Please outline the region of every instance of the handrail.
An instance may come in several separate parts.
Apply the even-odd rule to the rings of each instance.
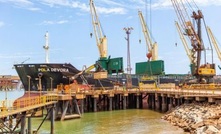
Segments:
[[[24,108],[32,106],[37,105],[45,104],[49,102],[58,101],[58,96],[55,94],[51,95],[40,96],[30,97],[31,98],[28,97],[19,99],[14,101],[14,102],[11,100],[1,100],[0,103],[0,112],[5,111],[17,110],[21,108]],[[6,104],[11,104],[9,105]]]

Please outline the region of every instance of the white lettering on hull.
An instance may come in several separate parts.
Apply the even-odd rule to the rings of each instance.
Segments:
[[[38,72],[69,72],[69,69],[65,68],[38,68]]]

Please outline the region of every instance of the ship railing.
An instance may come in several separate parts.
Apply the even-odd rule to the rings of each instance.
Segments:
[[[42,105],[46,105],[48,103],[53,102],[57,102],[58,100],[58,96],[55,94],[49,94],[51,95],[38,96],[30,97],[20,98],[14,101],[6,100],[1,100],[0,103],[0,112],[5,111],[17,110],[23,108],[31,107],[39,105],[39,106]]]

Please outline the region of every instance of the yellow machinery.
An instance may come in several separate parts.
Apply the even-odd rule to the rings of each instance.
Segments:
[[[88,67],[85,66],[84,69],[80,72],[76,74],[72,77],[71,76],[71,80],[74,80],[74,82],[72,84],[66,85],[62,85],[64,84],[57,85],[57,90],[60,91],[64,90],[65,93],[69,93],[71,88],[71,90],[75,89],[75,90],[83,87],[85,89],[91,89],[91,87],[88,83],[84,76],[85,74],[89,74],[88,73],[93,75],[94,79],[97,79],[98,80],[107,78],[107,71],[103,70],[103,69],[99,63],[100,62],[96,62],[96,63]],[[75,82],[75,80],[79,77],[82,79],[84,84],[78,84],[76,80]],[[90,71],[94,69],[95,69],[96,67],[97,71]]]
[[[107,71],[104,70],[101,65],[97,62],[96,63],[84,69],[82,70],[84,71],[79,72],[79,73],[74,75],[72,78],[73,80],[80,76],[81,76],[86,73],[89,73],[92,69],[97,68],[97,71],[93,72],[94,78],[95,79],[102,79],[107,78]]]
[[[90,71],[95,68],[99,69],[98,68],[100,69],[98,70],[95,72],[93,72],[93,75],[94,79],[103,79],[107,78],[107,71],[103,70],[101,65],[99,63],[95,63],[97,64],[94,64],[85,69],[84,73],[85,72],[86,73]]]
[[[186,49],[186,50],[191,62],[191,71],[192,75],[196,77],[199,83],[209,83],[210,79],[217,74],[216,73],[215,69],[215,65],[214,63],[210,64],[207,62],[206,55],[206,50],[203,43],[201,35],[201,20],[204,20],[202,12],[199,9],[197,12],[193,11],[192,12],[191,18],[193,19],[194,24],[193,24],[188,14],[186,6],[184,3],[189,1],[179,0],[171,0],[172,3],[178,18],[180,26],[182,27],[180,29],[178,23],[176,23],[179,33],[181,33],[185,35],[188,39],[191,45],[191,52],[187,52],[190,50]],[[181,36],[182,41],[184,44],[184,46],[187,46],[187,43],[185,41],[184,36]],[[201,55],[203,51],[205,55],[204,58],[204,64],[201,63],[202,57]],[[195,31],[194,23],[195,25],[196,23],[197,28]],[[187,4],[191,5],[191,2]],[[212,63],[213,61],[213,56],[212,58]]]
[[[146,44],[148,48],[148,50],[147,57],[149,61],[151,59],[153,61],[158,60],[158,47],[157,42],[155,42],[153,43],[150,35],[149,30],[146,25],[144,18],[141,11],[138,11],[138,13],[142,27],[142,30],[144,34],[144,39],[145,37]]]

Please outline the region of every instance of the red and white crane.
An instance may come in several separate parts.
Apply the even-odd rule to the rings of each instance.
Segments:
[[[154,44],[150,35],[150,33],[145,21],[141,11],[138,11],[138,13],[140,20],[142,28],[142,29],[146,43],[148,49],[148,53],[146,55],[148,59],[149,62],[149,60],[153,61],[158,60],[158,47],[157,42],[154,42]]]

